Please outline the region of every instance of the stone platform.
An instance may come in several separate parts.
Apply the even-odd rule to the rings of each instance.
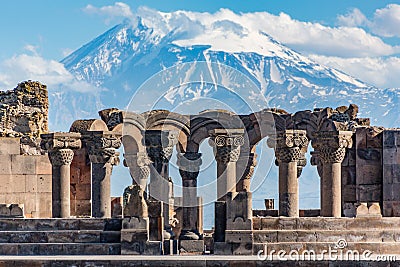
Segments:
[[[23,256],[11,257],[7,256],[0,259],[0,266],[16,266],[20,267],[43,266],[88,266],[92,267],[109,266],[163,266],[167,267],[182,266],[193,267],[197,266],[202,267],[214,266],[223,267],[239,267],[244,266],[251,267],[266,266],[270,267],[275,266],[296,266],[319,267],[340,267],[344,266],[373,267],[396,267],[400,266],[400,261],[384,261],[380,262],[374,261],[334,261],[330,260],[314,261],[291,261],[269,260],[260,260],[255,256],[35,256]]]
[[[0,219],[0,255],[115,255],[120,254],[121,247],[120,243],[121,233],[121,219]]]

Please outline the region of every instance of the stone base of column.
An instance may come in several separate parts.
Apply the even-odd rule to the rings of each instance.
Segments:
[[[196,230],[195,229],[193,230],[182,230],[180,236],[179,235],[179,240],[197,240],[201,239],[201,237],[200,233]]]
[[[155,200],[148,200],[147,203],[148,207],[149,223],[149,240],[152,241],[164,241],[164,226],[163,207],[163,202]]]
[[[216,201],[215,204],[215,219],[214,238],[214,242],[224,242],[225,240],[226,220],[226,202],[224,201]]]
[[[179,249],[180,255],[200,255],[204,254],[204,240],[180,240],[179,243]]]
[[[148,242],[149,236],[149,218],[141,218],[133,217],[131,218],[127,218],[123,219],[122,223],[121,236],[121,255],[140,255],[144,254],[145,249]]]

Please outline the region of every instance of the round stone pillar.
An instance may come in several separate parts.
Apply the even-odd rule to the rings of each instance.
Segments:
[[[200,237],[199,230],[197,226],[199,218],[198,210],[197,189],[197,179],[202,162],[201,157],[202,154],[197,152],[185,152],[187,153],[178,154],[178,161],[179,171],[182,178],[182,182],[183,186],[182,191],[183,195],[182,220],[182,229],[181,234],[179,238],[181,240],[198,240]]]
[[[103,131],[88,131],[83,133],[83,137],[91,164],[92,174],[92,217],[99,218],[111,218],[111,195],[110,191],[111,187],[111,177],[113,166],[119,164],[119,153],[115,151],[121,146],[121,135],[113,132]]]
[[[308,146],[308,140],[306,136],[306,131],[300,130],[285,130],[287,131],[278,132],[268,140],[268,146],[275,148],[275,154],[279,167],[279,216],[299,217],[298,169],[298,161],[303,158]]]
[[[47,150],[50,161],[52,165],[52,218],[70,218],[70,165],[73,159],[74,153],[72,149],[77,149],[81,147],[80,133],[52,133],[50,134],[41,134],[41,145],[42,149]]]
[[[342,210],[341,203],[341,164],[345,156],[346,148],[350,148],[352,145],[352,131],[321,131],[316,133],[316,137],[312,144],[314,148],[318,151],[319,160],[321,160],[322,164],[321,195],[321,216],[332,217],[341,217]]]

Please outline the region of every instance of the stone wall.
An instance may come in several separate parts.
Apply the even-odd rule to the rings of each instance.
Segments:
[[[24,204],[24,209],[25,217],[42,218],[51,217],[51,192],[52,168],[47,155],[20,155],[20,138],[10,138],[0,137],[0,204]]]
[[[48,94],[47,87],[38,82],[26,81],[18,84],[18,85],[15,89],[7,91],[0,91],[0,136],[5,137],[21,137],[21,147],[20,147],[22,154],[35,155],[40,155],[41,153],[38,141],[40,134],[48,132]]]
[[[91,216],[91,168],[89,159],[85,148],[81,148],[74,151],[74,156],[73,160],[71,164],[71,174],[70,178],[71,188],[71,216],[83,217],[86,216]]]
[[[383,132],[383,199],[383,216],[400,216],[400,129],[388,129]]]

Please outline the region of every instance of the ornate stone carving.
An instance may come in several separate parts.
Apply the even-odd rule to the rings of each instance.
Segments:
[[[209,144],[214,148],[215,152],[215,159],[219,162],[226,164],[229,162],[235,162],[239,159],[240,151],[240,147],[244,144],[243,129],[229,129],[225,130],[221,129],[216,129],[210,133],[211,137],[209,140]]]
[[[145,133],[144,140],[147,152],[152,161],[155,162],[168,163],[171,157],[173,150],[174,145],[176,145],[177,141],[177,133],[173,131],[151,130],[147,130]]]
[[[196,180],[199,173],[201,164],[202,164],[201,153],[195,152],[187,152],[185,153],[180,153],[177,155],[177,159],[178,157],[177,163],[179,167],[179,171],[183,180]]]
[[[146,179],[149,177],[150,173],[150,164],[152,163],[150,159],[147,155],[147,153],[139,152],[135,154],[124,154],[124,166],[130,168],[130,172],[133,177],[131,178],[135,181],[138,182],[139,180]]]
[[[69,149],[57,149],[49,152],[49,158],[52,165],[55,166],[68,165],[72,162],[74,154],[73,150]]]
[[[285,130],[287,131],[278,132],[267,140],[267,145],[270,147],[275,149],[275,155],[278,162],[303,162],[300,160],[304,159],[304,155],[307,150],[308,143],[308,139],[306,135],[306,131],[302,130]]]
[[[121,145],[121,135],[113,132],[93,131],[85,131],[82,135],[89,157],[92,163],[110,163],[113,165],[119,165],[119,153],[114,150],[118,149]]]
[[[318,154],[318,158],[324,163],[339,163],[343,161],[346,152],[346,148],[350,148],[352,145],[352,131],[320,131],[315,134],[315,140],[313,140],[312,145]]]
[[[79,149],[81,146],[81,142],[80,137],[82,136],[78,133],[52,133],[50,134],[42,134],[41,137],[42,138],[41,143],[41,148],[49,152],[49,158],[53,166],[69,165],[72,161],[74,153],[72,149]]]

